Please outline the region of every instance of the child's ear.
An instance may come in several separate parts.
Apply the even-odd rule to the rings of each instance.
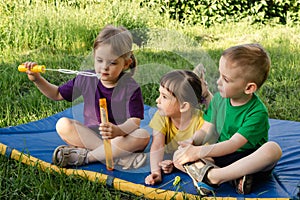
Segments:
[[[125,63],[124,70],[127,70],[133,61],[130,57],[129,59],[125,59]]]
[[[245,94],[251,94],[255,92],[256,92],[257,88],[257,87],[256,83],[252,82],[250,83],[248,83],[245,88]]]
[[[190,103],[186,102],[183,102],[180,106],[180,110],[181,114],[183,112],[185,112],[189,110],[191,106]]]

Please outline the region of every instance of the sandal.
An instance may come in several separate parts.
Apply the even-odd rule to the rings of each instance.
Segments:
[[[119,159],[117,162],[118,166],[119,165],[124,167],[121,168],[126,170],[132,168],[136,169],[140,167],[145,163],[147,156],[145,153],[133,153],[125,157]]]
[[[250,194],[252,189],[253,177],[252,175],[246,175],[242,177],[233,181],[233,183],[236,189],[236,192],[240,194]]]
[[[77,148],[71,147],[64,145],[60,145],[62,146],[59,146],[55,149],[53,154],[52,159],[53,164],[58,165],[56,166],[64,167],[69,165],[73,165],[78,166],[87,164],[87,162],[85,161],[87,157],[88,150],[83,148]],[[71,155],[72,154],[77,154],[78,158],[74,161],[70,161]]]
[[[199,169],[196,165],[195,163],[186,163],[184,166],[185,169],[188,175],[192,178],[194,185],[201,196],[206,196],[211,193],[215,191],[214,190],[218,188],[218,185],[210,183],[207,177],[208,171],[213,168],[217,168],[219,167],[210,162],[206,160],[202,159],[199,160],[205,165],[203,167]]]

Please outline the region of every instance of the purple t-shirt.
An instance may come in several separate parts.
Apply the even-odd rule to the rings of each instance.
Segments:
[[[106,98],[107,102],[108,118],[110,122],[116,124],[120,124],[124,123],[127,119],[133,117],[143,119],[144,117],[144,107],[142,95],[140,86],[136,82],[128,73],[123,73],[119,79],[116,87],[112,88],[106,88],[97,77],[91,77],[79,75],[59,87],[59,91],[63,98],[68,101],[72,101],[81,96],[82,94],[84,101],[84,124],[89,127],[99,125],[100,121],[99,98]]]

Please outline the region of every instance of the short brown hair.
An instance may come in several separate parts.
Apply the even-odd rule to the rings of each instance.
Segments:
[[[231,66],[232,67],[239,67],[243,68],[244,74],[247,81],[250,81],[256,83],[257,87],[260,88],[267,78],[269,73],[271,62],[270,58],[268,54],[264,48],[259,44],[242,44],[244,45],[239,45],[231,47],[225,50],[222,54],[222,55]]]

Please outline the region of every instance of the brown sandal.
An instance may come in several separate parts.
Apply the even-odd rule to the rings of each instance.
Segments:
[[[236,189],[236,192],[240,194],[247,194],[251,193],[253,180],[253,176],[251,175],[246,175],[238,179],[234,180],[234,185]]]
[[[204,165],[202,168],[198,168],[195,163],[186,163],[184,166],[185,169],[189,176],[192,178],[194,185],[201,196],[206,196],[209,194],[214,192],[214,190],[218,188],[218,185],[210,183],[207,177],[208,172],[213,168],[217,168],[219,167],[210,162],[206,160],[202,159],[198,160],[204,164]]]
[[[78,166],[87,164],[85,161],[87,156],[88,150],[84,148],[77,148],[71,147],[64,145],[60,145],[62,146],[59,146],[55,149],[53,154],[52,159],[53,164],[58,165],[56,166],[64,167],[69,165],[73,165]],[[74,153],[78,155],[78,159],[76,161],[72,162],[70,160],[71,154],[75,154]]]

